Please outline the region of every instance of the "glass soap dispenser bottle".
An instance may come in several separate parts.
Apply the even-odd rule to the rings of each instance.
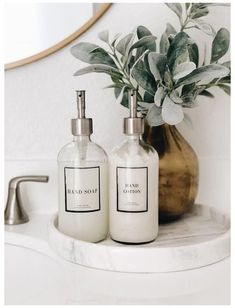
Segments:
[[[124,119],[124,132],[126,138],[123,144],[113,151],[109,159],[110,202],[110,235],[113,240],[124,243],[135,244],[145,243],[153,241],[157,237],[158,231],[158,181],[159,159],[156,150],[141,139],[144,132],[144,119],[137,116],[137,94],[135,90],[129,90],[129,101],[130,117]]]
[[[77,91],[77,101],[78,117],[71,120],[72,133],[74,137],[73,141],[62,148],[58,155],[59,183],[59,203],[58,226],[59,230],[65,234],[83,241],[96,242],[103,240],[106,237],[108,230],[108,166],[107,168],[108,160],[105,151],[99,146],[90,140],[90,136],[93,132],[92,125],[92,118],[85,118],[85,91]]]

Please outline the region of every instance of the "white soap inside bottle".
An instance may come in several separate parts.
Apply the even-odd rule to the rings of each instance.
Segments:
[[[78,119],[72,119],[72,133],[74,137],[72,142],[64,146],[59,153],[58,157],[59,181],[59,207],[58,224],[59,230],[65,234],[83,241],[96,242],[103,240],[106,237],[108,230],[108,167],[107,156],[104,150],[98,145],[91,141],[90,135],[92,134],[92,119],[85,118],[85,91],[77,91],[78,115]]]

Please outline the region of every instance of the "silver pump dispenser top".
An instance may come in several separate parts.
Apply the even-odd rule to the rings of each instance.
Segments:
[[[76,91],[77,97],[77,104],[78,116],[76,119],[72,119],[71,122],[71,126],[72,134],[75,136],[85,135],[89,135],[92,134],[93,130],[92,123],[92,119],[90,118],[85,118],[85,90],[78,90]]]
[[[132,89],[128,91],[129,105],[130,115],[128,118],[124,118],[124,124],[123,126],[124,134],[130,135],[135,134],[143,134],[144,132],[144,119],[140,117],[137,117],[137,91]]]

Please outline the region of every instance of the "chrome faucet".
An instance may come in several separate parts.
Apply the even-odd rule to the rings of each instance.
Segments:
[[[49,178],[48,176],[20,176],[18,177],[12,178],[9,183],[8,192],[8,197],[4,214],[5,222],[5,224],[12,225],[20,224],[25,223],[29,221],[29,218],[23,207],[22,202],[22,200],[20,194],[20,188],[19,184],[22,182],[48,182]]]

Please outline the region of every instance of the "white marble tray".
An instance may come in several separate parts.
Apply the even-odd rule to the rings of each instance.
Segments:
[[[205,266],[219,261],[229,256],[230,250],[230,221],[228,217],[208,207],[200,205],[195,205],[193,209],[180,220],[169,224],[160,225],[159,234],[158,238],[152,243],[140,245],[126,245],[117,243],[108,238],[101,242],[95,244],[74,239],[63,234],[57,229],[57,216],[54,216],[49,225],[49,241],[52,248],[63,258],[71,262],[90,267],[105,270],[125,272],[140,272],[145,273],[181,271]]]

